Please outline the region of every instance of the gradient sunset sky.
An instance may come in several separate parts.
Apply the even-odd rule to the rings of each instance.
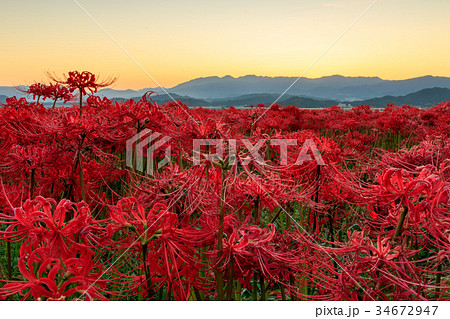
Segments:
[[[299,76],[374,0],[283,0],[277,1],[255,0],[230,0],[226,1],[184,0],[146,1],[140,0],[76,0],[162,85],[168,87],[198,77],[231,75],[236,77],[251,74],[266,76]],[[117,75],[116,89],[137,89],[157,86],[86,14],[73,0],[28,0],[8,1],[2,0],[0,10],[0,86],[10,86],[46,80],[47,70],[59,74],[73,70],[87,70],[105,77]],[[384,79],[402,79],[425,75],[450,76],[450,18],[450,0],[379,0],[377,4],[321,59],[304,76],[312,78],[336,74],[348,76],[378,76]]]

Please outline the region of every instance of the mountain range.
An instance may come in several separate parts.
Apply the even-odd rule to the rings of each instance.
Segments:
[[[314,79],[306,78],[301,78],[293,85],[297,78],[291,77],[272,77],[248,75],[236,78],[231,76],[199,78],[179,84],[171,88],[147,88],[140,90],[117,90],[110,88],[98,92],[99,96],[117,100],[128,99],[138,99],[148,91],[154,91],[160,94],[151,96],[155,102],[162,103],[172,100],[166,93],[168,92],[174,99],[181,101],[189,106],[208,106],[217,107],[255,105],[261,103],[270,106],[291,85],[290,91],[277,101],[281,105],[294,105],[304,107],[321,107],[340,104],[351,105],[365,104],[379,107],[383,107],[390,103],[400,105],[407,104],[424,107],[434,105],[440,102],[450,100],[450,77],[426,76],[403,80],[384,80],[378,77],[346,77],[339,75],[328,76]],[[0,95],[6,96],[21,95],[14,87],[0,87]],[[0,96],[0,102],[5,98]]]
[[[292,86],[287,93],[294,96],[299,96],[317,99],[330,99],[349,102],[386,96],[388,95],[399,96],[410,94],[426,88],[440,87],[445,88],[450,88],[450,77],[442,77],[427,76],[403,80],[384,80],[377,77],[347,77],[336,75],[314,79],[306,78],[301,78],[293,85],[297,78],[293,77],[266,77],[251,75],[236,78],[231,76],[199,78],[185,82],[171,88],[164,88],[167,92],[189,97],[207,100],[225,98],[233,98],[250,94],[274,94],[281,95],[291,84]],[[146,91],[152,90],[161,94],[165,93],[161,88],[146,88],[138,91],[130,90],[119,90],[107,89],[100,93],[109,98],[119,97],[130,98],[143,95]]]

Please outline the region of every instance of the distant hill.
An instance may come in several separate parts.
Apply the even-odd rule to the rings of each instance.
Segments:
[[[435,87],[435,88],[424,89],[417,92],[412,93],[405,96],[386,96],[379,98],[370,99],[359,101],[352,102],[351,105],[368,105],[376,107],[386,107],[387,104],[403,105],[407,104],[413,106],[430,107],[438,104],[442,102],[450,101],[450,89],[444,88]]]
[[[280,96],[277,94],[260,93],[256,94],[248,94],[236,97],[216,99],[212,99],[208,100],[212,106],[223,107],[235,106],[239,107],[240,106],[245,106],[256,105],[261,103],[267,105],[271,104]],[[285,98],[290,97],[288,94]]]
[[[4,95],[0,95],[0,103],[2,104],[6,103],[6,98],[8,98],[8,97]]]
[[[175,94],[171,94],[170,93],[171,97],[166,94],[161,94],[163,95],[152,95],[151,98],[155,103],[161,104],[169,102],[174,100],[178,100],[189,106],[208,106],[209,102],[200,99],[192,98],[188,96],[182,96]],[[132,99],[137,100],[141,99],[142,96],[134,96],[136,97],[132,97]],[[114,98],[114,100],[125,100],[127,99],[121,98]]]
[[[3,95],[8,97],[17,96],[25,96],[19,91],[18,91],[16,87],[2,86],[0,86],[0,95]]]
[[[162,94],[164,95],[152,96],[150,97],[157,103],[166,103],[172,101],[174,100],[172,99],[183,101],[183,103],[189,106],[207,106],[210,104],[206,101],[201,99],[194,98],[187,96],[181,96],[177,94],[171,94],[171,97],[166,94]]]
[[[150,89],[134,90],[128,89],[130,90],[116,90],[111,88],[106,88],[97,92],[97,95],[101,97],[106,97],[110,99],[140,99],[146,92],[151,91],[155,91],[155,89]],[[160,88],[157,92],[163,92]]]
[[[339,101],[331,100],[320,100],[302,97],[299,97],[295,96],[297,97],[292,97],[282,101],[278,103],[284,106],[286,106],[293,105],[304,108],[312,108],[323,107],[327,107],[340,104],[340,102]]]

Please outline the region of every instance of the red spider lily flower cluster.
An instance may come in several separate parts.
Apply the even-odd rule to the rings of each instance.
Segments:
[[[34,200],[27,200],[22,207],[14,209],[13,214],[1,214],[2,221],[7,227],[1,234],[4,241],[21,243],[19,251],[18,268],[24,280],[7,281],[2,290],[2,296],[7,297],[14,294],[18,294],[25,300],[31,295],[34,299],[45,300],[64,300],[75,297],[86,299],[106,299],[102,294],[104,285],[99,278],[102,268],[94,262],[95,255],[91,248],[97,244],[100,237],[100,228],[95,225],[99,223],[92,218],[90,210],[85,203],[75,204],[67,200],[63,200],[57,204],[53,199],[46,199],[39,196]]]
[[[53,75],[49,74],[50,78],[57,83],[64,85],[72,92],[79,90],[82,95],[85,95],[88,91],[92,93],[97,92],[101,88],[109,86],[115,82],[115,79],[109,79],[105,81],[99,81],[96,75],[90,72],[85,71],[81,72],[76,71],[68,72],[68,76],[64,76],[64,79],[59,79]]]
[[[55,107],[57,101],[60,100],[64,103],[70,102],[74,98],[69,89],[62,85],[58,84],[51,84],[47,85],[39,83],[32,84],[34,85],[29,86],[27,90],[23,89],[18,90],[22,92],[32,96],[35,100],[37,97],[37,104],[42,96],[42,100],[49,98],[53,99],[54,103],[53,102],[53,107]]]
[[[336,106],[321,110],[274,106],[267,110],[260,106],[246,109],[192,109],[178,101],[159,105],[150,100],[151,91],[141,99],[118,102],[96,96],[96,92],[114,81],[98,81],[98,77],[88,72],[71,72],[61,80],[53,76],[54,85],[31,85],[26,92],[36,98],[70,101],[75,90],[80,94],[80,105],[61,108],[46,108],[41,104],[12,97],[0,109],[0,298],[11,300],[448,300],[450,289],[448,274],[450,262],[450,104],[446,102],[429,109],[390,105],[381,111],[362,105],[346,111]],[[171,151],[169,162],[160,168],[156,163],[167,156],[162,147],[148,156],[145,147],[141,159],[143,166],[154,165],[153,176],[138,170],[136,160],[127,163],[127,141],[140,134],[145,138],[150,132],[169,137],[166,142]],[[236,140],[236,154],[211,157],[217,151],[211,147],[202,148],[199,161],[193,150],[194,139],[220,139],[226,147]],[[302,146],[311,142],[324,163],[318,162],[313,153],[303,154]],[[289,140],[288,154],[284,157],[281,146],[270,142],[276,140]]]

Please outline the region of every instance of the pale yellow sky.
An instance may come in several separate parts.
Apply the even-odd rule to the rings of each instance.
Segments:
[[[179,0],[153,1],[135,0],[77,0],[162,86],[170,87],[196,77],[252,74],[268,76],[299,76],[374,0],[281,0],[277,1],[251,0],[208,1],[204,0],[183,1]],[[0,85],[10,86],[46,80],[45,73],[49,71],[59,74],[73,70],[87,70],[105,76],[116,76],[120,78],[114,87],[118,89],[137,89],[157,86],[82,10],[73,0],[15,1],[1,0],[0,21]],[[379,76],[385,79],[401,79],[425,75],[450,76],[449,54],[450,50],[450,18],[450,0],[380,0],[324,57],[306,73],[305,77],[317,77],[336,74],[351,76]]]

